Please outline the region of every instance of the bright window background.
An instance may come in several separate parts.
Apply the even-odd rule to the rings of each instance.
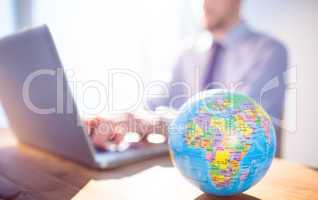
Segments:
[[[107,70],[116,69],[129,69],[140,76],[144,84],[156,80],[168,81],[171,76],[171,71],[177,55],[182,48],[184,41],[194,36],[200,29],[201,0],[164,0],[160,1],[150,0],[138,0],[134,1],[122,0],[106,0],[102,1],[94,0],[70,0],[66,1],[60,0],[0,0],[0,37],[21,29],[43,24],[47,24],[51,31],[64,66],[67,70],[67,74],[80,111],[86,113],[102,114],[107,113],[107,109],[100,113],[96,106],[101,103],[108,103],[109,97],[102,98],[100,93],[90,87],[84,87],[78,92],[72,83],[77,82],[77,88],[85,84],[92,85],[90,81],[102,83],[108,90],[107,75]],[[137,84],[134,79],[124,76],[116,76],[113,85],[113,104],[115,109],[124,109],[138,99]],[[0,127],[7,127],[5,115],[0,105]]]
[[[13,16],[13,1],[9,0],[0,0],[0,37],[2,37],[14,31],[14,21],[15,20]],[[0,127],[6,127],[7,125],[5,114],[1,106],[0,107]]]
[[[194,34],[199,29],[197,5],[199,1],[189,0],[137,0],[133,1],[123,0],[106,0],[102,1],[94,0],[89,1],[85,0],[35,0],[33,4],[33,25],[47,24],[52,32],[61,58],[65,68],[75,71],[68,76],[70,81],[80,81],[84,84],[92,80],[104,84],[108,90],[107,77],[107,70],[124,68],[131,70],[140,76],[144,84],[154,80],[169,80],[171,75],[171,69],[184,40]],[[134,79],[125,75],[117,75],[113,83],[113,105],[116,110],[129,107],[138,100],[137,83]],[[87,113],[105,114],[106,110],[102,113],[97,105],[108,103],[109,97],[101,97],[97,90],[90,87],[84,94],[73,88],[73,93],[75,94],[79,110]]]

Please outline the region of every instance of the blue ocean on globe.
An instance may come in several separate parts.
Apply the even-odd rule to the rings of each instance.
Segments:
[[[170,153],[175,166],[176,166],[184,177],[203,191],[218,196],[228,196],[237,194],[246,190],[261,180],[268,170],[275,154],[276,146],[276,139],[274,127],[269,116],[261,106],[248,96],[238,93],[225,90],[209,90],[200,93],[187,101],[181,108],[178,117],[170,124],[169,131],[169,141]]]

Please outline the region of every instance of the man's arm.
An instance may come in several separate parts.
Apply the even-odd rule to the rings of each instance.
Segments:
[[[243,80],[242,84],[239,89],[253,98],[265,108],[265,109],[272,118],[275,125],[279,127],[283,109],[285,93],[285,87],[284,78],[287,67],[287,61],[288,57],[286,48],[281,44],[277,42],[269,42],[261,48],[255,60],[252,70],[246,74]]]

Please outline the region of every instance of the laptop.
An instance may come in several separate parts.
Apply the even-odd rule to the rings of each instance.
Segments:
[[[166,154],[168,149],[166,144],[158,144],[136,145],[122,152],[106,151],[101,151],[94,148],[86,131],[83,127],[75,103],[63,72],[63,68],[51,35],[47,26],[43,25],[38,27],[20,32],[6,37],[0,40],[0,101],[6,113],[11,128],[20,142],[37,147],[41,148],[50,152],[95,168],[111,168],[134,162],[156,156]],[[61,84],[61,79],[64,84]]]

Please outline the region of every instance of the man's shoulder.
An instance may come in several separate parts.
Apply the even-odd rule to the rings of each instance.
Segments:
[[[281,55],[287,55],[287,49],[284,43],[278,39],[268,34],[252,30],[253,29],[247,29],[245,36],[241,38],[239,42],[234,45],[240,48],[248,49],[250,55],[252,51],[255,55],[261,55],[267,52],[274,52]],[[204,59],[208,54],[212,43],[212,39],[211,35],[204,32],[194,39],[187,40],[184,44],[179,50],[178,56],[179,60],[191,62]],[[236,50],[238,53],[239,51],[237,48]]]
[[[276,38],[265,33],[257,32],[251,32],[247,42],[249,43],[249,50],[251,53],[251,58],[256,62],[254,63],[259,63],[260,61],[265,63],[267,64],[263,66],[258,64],[259,67],[266,67],[266,69],[271,68],[276,69],[273,71],[278,71],[278,68],[284,71],[287,66],[288,60],[288,51],[286,47],[283,42]],[[265,62],[271,62],[271,64],[270,65]]]
[[[262,51],[277,51],[285,53],[287,53],[287,49],[284,43],[280,40],[268,34],[255,31],[250,31],[249,37],[247,38],[247,42]]]

